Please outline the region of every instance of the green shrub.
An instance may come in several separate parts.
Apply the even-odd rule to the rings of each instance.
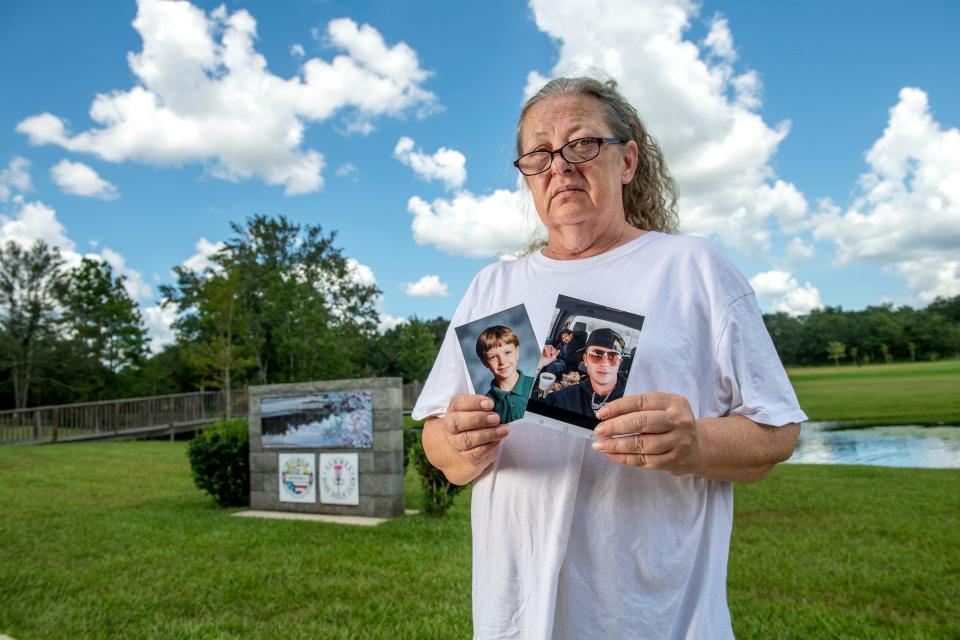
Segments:
[[[404,465],[404,471],[405,473],[411,456],[410,454],[411,450],[419,443],[421,443],[422,431],[422,427],[409,427],[404,429],[404,441],[403,445]]]
[[[190,443],[188,452],[193,478],[196,486],[212,495],[221,507],[234,506],[243,506],[249,504],[250,481],[249,460],[249,441],[247,421],[242,419],[220,421],[196,436]]]
[[[427,458],[422,445],[422,431],[418,429],[408,429],[417,433],[410,443],[409,456],[410,460],[416,467],[423,490],[423,509],[425,514],[438,517],[443,515],[452,505],[454,498],[464,487],[450,483],[442,472],[431,464]]]

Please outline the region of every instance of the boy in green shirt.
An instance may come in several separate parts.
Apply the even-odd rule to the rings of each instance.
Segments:
[[[518,420],[524,415],[527,402],[533,386],[533,378],[524,374],[516,368],[519,357],[519,339],[509,327],[497,325],[483,330],[477,339],[476,352],[482,363],[490,370],[494,377],[486,395],[494,401],[494,410],[500,417],[501,424]]]

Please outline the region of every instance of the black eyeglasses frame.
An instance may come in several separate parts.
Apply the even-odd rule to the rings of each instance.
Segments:
[[[538,175],[549,170],[552,165],[555,155],[559,153],[564,160],[570,164],[579,164],[591,161],[599,156],[603,144],[625,144],[628,140],[612,137],[583,137],[569,141],[557,149],[553,150],[540,149],[522,155],[512,163],[523,175],[527,176]],[[587,159],[574,161],[567,158],[563,151],[569,147],[585,140],[595,141],[598,145],[597,150],[597,154]],[[544,153],[550,153],[550,161],[543,170],[532,173],[527,173],[520,167],[520,163],[523,158],[536,154],[541,154]]]

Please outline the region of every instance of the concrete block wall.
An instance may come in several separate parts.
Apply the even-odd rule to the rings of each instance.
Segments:
[[[363,516],[387,518],[402,515],[404,510],[402,378],[369,378],[277,385],[250,386],[249,391],[249,415],[251,494],[251,509]],[[260,402],[263,397],[301,396],[341,391],[370,391],[373,399],[373,447],[365,449],[336,449],[307,447],[267,448],[262,447],[260,420]],[[279,453],[315,453],[318,476],[321,453],[358,453],[359,505],[332,505],[320,503],[319,476],[317,480],[317,503],[292,503],[279,501]]]

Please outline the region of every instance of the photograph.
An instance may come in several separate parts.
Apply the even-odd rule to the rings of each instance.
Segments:
[[[523,418],[540,358],[540,349],[524,305],[518,305],[454,328],[456,333],[475,393],[488,396],[494,401],[494,411],[499,414],[502,425]]]
[[[373,442],[372,392],[330,392],[307,396],[287,397],[266,397],[262,399],[260,412],[261,416],[262,442],[264,448],[300,447],[335,448],[372,448]]]
[[[537,373],[527,406],[528,417],[544,425],[591,438],[598,421],[595,413],[608,403],[623,397],[643,323],[643,316],[566,296],[560,294],[553,314],[547,341],[542,348],[540,362],[544,363]]]

